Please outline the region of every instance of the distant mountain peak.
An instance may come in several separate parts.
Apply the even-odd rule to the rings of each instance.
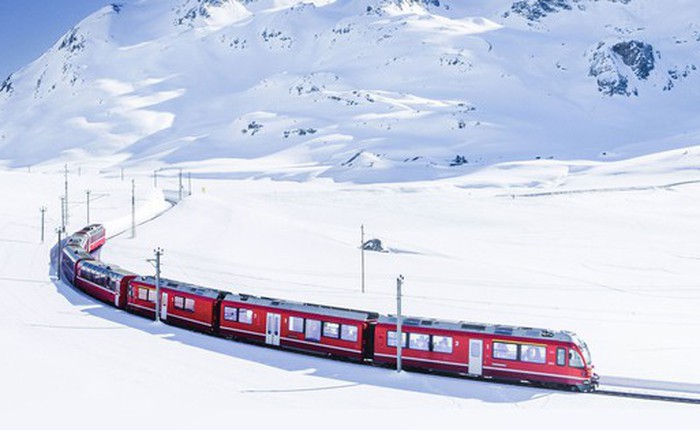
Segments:
[[[0,85],[0,160],[17,165],[75,156],[102,156],[134,163],[181,164],[210,159],[238,159],[259,167],[251,176],[273,175],[275,169],[304,171],[298,175],[322,175],[339,180],[430,179],[453,176],[468,169],[508,160],[566,158],[595,158],[604,153],[622,157],[675,146],[700,123],[695,107],[700,96],[700,77],[696,63],[700,39],[700,25],[687,17],[700,16],[700,3],[680,2],[672,9],[655,0],[205,0],[149,0],[110,4],[74,26],[37,60],[7,77]]]

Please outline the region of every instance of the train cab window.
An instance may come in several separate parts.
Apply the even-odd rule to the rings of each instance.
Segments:
[[[300,317],[295,317],[291,316],[293,317],[289,317],[289,331],[292,332],[303,333],[304,331],[304,319]]]
[[[195,308],[195,300],[190,298],[185,298],[184,306],[184,310],[192,312],[194,312]]]
[[[238,309],[233,307],[225,306],[224,309],[224,320],[236,322],[238,319]]]
[[[558,366],[565,366],[566,364],[566,349],[564,348],[557,348],[557,355],[556,362]]]
[[[583,368],[584,366],[583,362],[580,356],[575,350],[571,349],[569,349],[569,363],[570,367],[579,368]]]
[[[241,323],[248,324],[252,324],[253,322],[253,311],[249,309],[245,309],[241,308],[239,311],[238,317],[239,317],[238,321]]]
[[[323,336],[325,337],[338,339],[340,334],[340,324],[336,323],[328,322],[323,322]]]
[[[358,340],[358,329],[356,326],[343,324],[341,327],[341,339],[343,340],[355,342]]]
[[[501,342],[493,342],[493,358],[497,359],[512,360],[518,360],[518,346],[517,344]]]
[[[525,344],[521,346],[521,361],[526,362],[532,363],[543,364],[546,362],[546,346],[532,345]]]
[[[433,351],[438,352],[451,354],[453,351],[453,338],[448,336],[439,336],[435,335],[437,336],[433,336]]]
[[[392,347],[397,347],[397,332],[395,331],[388,331],[387,334],[387,346]],[[406,348],[407,344],[407,334],[406,332],[402,332],[402,347]]]
[[[306,322],[305,333],[305,337],[307,340],[320,341],[321,335],[321,322],[317,320],[307,319]]]
[[[414,333],[409,333],[409,348],[412,349],[424,351],[429,351],[430,347],[430,335]]]

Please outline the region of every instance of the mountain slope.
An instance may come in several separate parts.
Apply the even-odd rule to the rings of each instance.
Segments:
[[[482,0],[466,2],[451,0],[144,0],[106,6],[74,27],[44,55],[0,84],[0,157],[13,165],[32,164],[55,158],[110,157],[111,162],[172,164],[219,158],[254,160],[270,171],[287,166],[309,166],[307,174],[362,181],[431,178],[464,174],[465,168],[509,160],[541,158],[621,158],[695,144],[700,133],[697,110],[700,26],[687,17],[700,16],[700,6],[690,1],[656,2],[652,0]]]

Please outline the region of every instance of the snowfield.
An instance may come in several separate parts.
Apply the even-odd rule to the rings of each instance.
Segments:
[[[696,242],[699,186],[692,165],[697,165],[700,148],[689,149],[619,163],[565,163],[545,161],[501,165],[451,180],[354,185],[321,179],[309,182],[225,179],[219,164],[207,171],[203,165],[193,179],[193,194],[171,209],[147,171],[126,171],[123,182],[119,172],[82,168],[80,177],[71,169],[71,232],[85,223],[84,188],[93,190],[91,219],[104,222],[112,233],[129,226],[130,177],[136,177],[138,220],[162,215],[138,227],[135,240],[127,232],[108,241],[100,258],[141,273],[154,273],[147,261],[156,246],[164,247],[163,276],[228,290],[394,313],[395,276],[406,276],[404,313],[412,315],[574,330],[589,343],[598,372],[606,378],[661,382],[672,388],[700,391],[700,373],[693,358],[699,350],[696,269],[700,248]],[[63,183],[62,166],[46,164],[28,171],[0,171],[4,206],[0,214],[2,301],[0,332],[3,391],[8,394],[3,415],[11,423],[74,423],[83,428],[98,421],[118,428],[123,421],[112,418],[129,411],[147,422],[182,427],[194,422],[219,423],[233,416],[250,423],[260,411],[283,424],[290,419],[316,426],[340,416],[349,428],[358,409],[386,423],[397,413],[405,423],[470,419],[487,423],[506,412],[529,428],[541,427],[543,417],[589,417],[572,425],[590,424],[590,416],[610,421],[626,419],[632,409],[641,427],[673,417],[697,417],[698,407],[558,392],[394,371],[333,361],[222,340],[148,321],[102,304],[54,279],[48,260]],[[359,226],[364,223],[368,238],[379,238],[390,253],[367,253],[367,293],[360,294]],[[48,205],[48,243],[39,244],[39,205]],[[178,181],[174,173],[162,173],[158,183],[170,196]]]

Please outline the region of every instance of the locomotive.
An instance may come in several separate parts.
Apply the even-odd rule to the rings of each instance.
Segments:
[[[134,314],[153,319],[158,311],[161,320],[169,324],[212,335],[371,365],[392,366],[396,364],[398,341],[402,346],[401,359],[406,369],[419,371],[520,383],[585,392],[596,390],[598,381],[587,345],[574,332],[403,316],[401,339],[397,337],[397,317],[373,312],[236,293],[160,278],[160,308],[156,309],[156,279],[151,276],[142,276],[98,260],[91,254],[105,243],[105,228],[98,224],[93,224],[68,237],[63,247],[61,271],[66,281],[94,298]]]

